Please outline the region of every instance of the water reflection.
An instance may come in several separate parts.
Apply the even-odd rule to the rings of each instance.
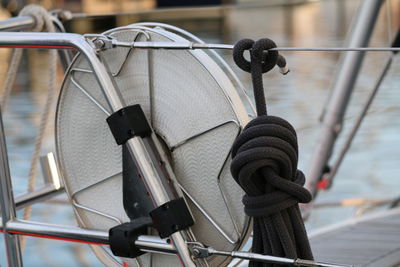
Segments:
[[[360,1],[355,0],[345,1],[338,0],[313,2],[301,5],[280,6],[267,4],[245,6],[240,8],[209,9],[201,11],[191,19],[187,14],[185,20],[158,14],[160,19],[151,14],[107,20],[111,25],[100,24],[94,29],[92,21],[82,19],[75,24],[68,25],[73,29],[85,24],[81,29],[101,31],[108,27],[144,20],[162,21],[187,29],[209,42],[232,43],[244,37],[256,39],[267,36],[275,40],[279,46],[343,46],[348,27]],[[398,118],[400,114],[399,104],[400,96],[398,92],[400,61],[396,58],[363,126],[343,164],[331,191],[321,193],[317,202],[332,201],[352,197],[367,197],[384,198],[397,196],[400,181],[396,177],[400,172],[398,161],[400,157],[398,132],[400,125]],[[318,127],[318,120],[329,93],[339,58],[339,53],[325,52],[284,52],[292,72],[284,77],[275,71],[265,75],[265,84],[270,112],[286,118],[298,128],[300,151],[300,167],[305,170],[309,165],[310,155],[317,141]],[[8,109],[4,115],[13,181],[16,194],[24,192],[38,121],[38,114],[42,108],[46,90],[45,83],[47,75],[37,71],[45,67],[42,52],[32,52],[22,65],[24,71],[19,74]],[[67,244],[61,242],[35,239],[28,239],[28,246],[23,256],[27,266],[75,266],[79,264],[74,258],[74,251],[87,251],[87,247]],[[348,129],[376,79],[388,53],[368,53],[349,108],[344,132],[338,142],[338,148],[348,133]],[[387,46],[392,38],[389,32],[395,32],[400,24],[398,16],[400,8],[396,1],[387,1],[381,11],[371,42],[371,46]],[[57,223],[75,224],[71,208],[58,205],[39,204],[35,206],[33,220]],[[306,225],[311,229],[347,218],[354,214],[354,208],[331,208],[314,212]],[[237,74],[247,87],[251,96],[251,77],[234,66],[229,53],[222,53],[225,59],[230,63]],[[54,151],[53,135],[49,130],[43,152]],[[80,254],[90,266],[100,265],[91,252]],[[0,244],[0,265],[5,265],[4,246]],[[4,59],[0,65],[0,76],[5,73]],[[26,72],[27,66],[33,64],[35,72]],[[0,50],[2,58],[6,58],[8,51]],[[29,80],[34,89],[30,91]],[[205,12],[209,12],[209,17],[205,16]],[[38,251],[42,256],[37,258]]]

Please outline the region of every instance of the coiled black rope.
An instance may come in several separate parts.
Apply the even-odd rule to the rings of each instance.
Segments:
[[[277,45],[270,39],[261,39],[255,42],[249,39],[243,39],[236,44],[233,51],[234,62],[243,70],[251,73],[257,112],[258,117],[251,121],[233,143],[231,171],[234,178],[246,193],[243,199],[246,214],[254,218],[252,251],[256,253],[285,257],[294,259],[299,258],[312,260],[313,257],[304,225],[299,208],[298,203],[306,203],[311,201],[311,195],[303,186],[305,182],[304,174],[297,169],[298,153],[297,135],[293,127],[285,120],[279,117],[267,115],[267,111],[262,78],[262,74],[272,69],[276,65],[285,65],[284,58],[279,55],[277,51],[267,51]],[[247,61],[243,55],[246,50],[251,50],[251,62]],[[271,264],[251,262],[249,266],[276,266]]]

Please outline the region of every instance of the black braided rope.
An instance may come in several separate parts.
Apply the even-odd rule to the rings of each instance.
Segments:
[[[299,258],[312,260],[313,257],[304,225],[299,208],[298,203],[308,203],[312,199],[311,195],[303,186],[305,182],[304,174],[297,169],[298,153],[297,135],[290,123],[280,117],[268,116],[267,112],[262,79],[262,74],[269,71],[278,63],[285,65],[284,58],[279,55],[277,51],[267,51],[277,45],[270,39],[261,39],[255,42],[249,39],[243,39],[236,44],[233,51],[234,62],[243,70],[251,73],[258,117],[251,121],[233,143],[231,170],[233,177],[246,193],[243,199],[246,214],[254,218],[252,251],[256,253],[285,257],[294,259]],[[264,263],[251,262],[249,266],[266,266],[271,267],[276,265]],[[251,49],[251,62],[247,61],[243,55],[245,51]]]

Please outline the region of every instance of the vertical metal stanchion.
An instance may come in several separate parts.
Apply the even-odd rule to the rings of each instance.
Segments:
[[[314,196],[317,191],[317,185],[319,180],[323,174],[328,161],[331,155],[336,138],[341,130],[343,118],[361,66],[365,53],[358,51],[347,52],[343,59],[340,72],[338,73],[332,95],[326,108],[326,111],[323,118],[322,127],[319,140],[312,157],[310,170],[308,172],[306,185],[307,189],[311,191]],[[360,47],[367,46],[371,36],[379,13],[380,7],[384,0],[366,0],[362,2],[361,7],[353,24],[350,39],[348,45],[350,47]]]
[[[22,267],[22,259],[18,236],[7,233],[7,223],[14,220],[16,215],[15,210],[15,206],[13,193],[11,181],[5,137],[2,115],[0,110],[0,177],[0,204],[4,236],[6,247],[8,265],[11,267]]]

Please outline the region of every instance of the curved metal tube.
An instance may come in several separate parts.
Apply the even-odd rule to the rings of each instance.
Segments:
[[[93,47],[87,42],[83,36],[77,34],[55,33],[19,33],[5,32],[0,35],[0,47],[38,48],[53,49],[67,49],[76,48],[86,57],[105,96],[111,108],[112,112],[116,112],[126,105],[115,83],[111,78],[105,66],[98,58]],[[170,200],[168,193],[164,187],[161,177],[153,163],[151,155],[146,147],[142,138],[138,137],[134,137],[126,143],[129,152],[141,171],[145,183],[151,195],[156,206],[159,206]],[[185,266],[195,266],[190,254],[190,252],[182,232],[176,232],[171,237],[173,243],[177,249],[179,257]]]

